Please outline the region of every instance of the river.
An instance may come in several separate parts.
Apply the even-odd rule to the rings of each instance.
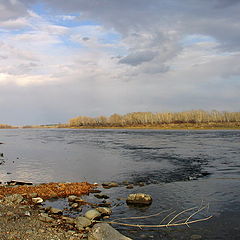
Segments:
[[[127,189],[123,186],[104,191],[117,206],[113,209],[113,217],[126,217],[150,215],[168,209],[175,209],[176,213],[188,208],[208,203],[210,207],[197,217],[213,216],[210,220],[203,222],[181,227],[150,229],[127,228],[116,226],[120,231],[134,239],[217,239],[240,239],[240,145],[240,130],[200,130],[101,130],[65,129],[11,129],[9,130],[0,130],[0,153],[4,153],[0,160],[0,182],[6,182],[11,180],[26,181],[35,183],[52,182],[72,182],[85,181],[101,183],[105,181],[113,181],[120,182],[127,181],[136,185],[140,182],[144,182],[145,186],[136,186],[132,189]],[[128,207],[121,199],[117,204],[117,198],[124,198],[130,193],[142,192],[152,194],[153,202],[151,206],[143,208]],[[159,224],[164,217],[160,216],[134,221],[140,224]],[[64,207],[66,203],[65,199],[51,202],[51,204]],[[87,198],[93,201],[94,196]]]

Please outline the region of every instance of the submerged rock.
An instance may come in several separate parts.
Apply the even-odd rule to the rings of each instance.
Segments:
[[[110,208],[104,207],[99,207],[95,209],[103,215],[111,215],[112,214],[112,210]]]
[[[133,189],[134,187],[134,185],[132,184],[130,184],[125,187],[128,189]]]
[[[119,187],[119,184],[116,182],[108,182],[106,183],[102,183],[102,185],[105,189],[106,188]]]
[[[110,197],[104,194],[95,194],[94,196],[99,199],[107,199]]]
[[[131,239],[123,235],[108,224],[106,223],[98,223],[97,225],[96,223],[90,231],[88,235],[88,240],[131,240]]]
[[[91,220],[95,219],[101,216],[101,213],[95,209],[91,209],[93,210],[90,210],[85,213],[85,217]]]
[[[126,199],[127,204],[140,205],[150,205],[152,203],[152,199],[151,195],[142,193],[138,193],[134,194],[130,194],[127,199],[127,201]]]

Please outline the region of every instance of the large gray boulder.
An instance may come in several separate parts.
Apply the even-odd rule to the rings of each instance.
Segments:
[[[140,193],[137,193],[133,194],[129,194],[129,195],[126,201],[128,203],[126,204],[141,205],[150,205],[152,202],[152,197],[148,194]]]
[[[97,225],[96,223],[90,231],[88,235],[88,240],[131,240],[131,239],[123,235],[116,230],[108,224],[106,223],[98,223]]]

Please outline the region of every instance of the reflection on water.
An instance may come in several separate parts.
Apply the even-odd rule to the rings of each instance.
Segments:
[[[206,223],[200,223],[193,226],[189,229],[184,228],[148,230],[134,230],[130,231],[123,228],[119,228],[135,239],[190,239],[191,235],[198,234],[204,239],[240,239],[240,228],[239,224],[240,206],[239,174],[240,170],[240,131],[170,131],[148,130],[79,130],[57,129],[44,130],[40,129],[19,129],[15,130],[0,130],[0,142],[5,143],[0,145],[0,153],[5,153],[0,166],[0,182],[12,180],[39,182],[60,181],[81,181],[100,182],[113,180],[120,182],[126,180],[133,183],[142,182],[148,183],[143,187],[136,187],[130,190],[123,187],[103,191],[111,195],[111,201],[116,201],[116,197],[126,197],[130,193],[139,191],[152,194],[154,201],[150,207],[143,209],[129,208],[124,204],[114,208],[114,216],[121,217],[148,215],[155,213],[163,209],[174,208],[180,211],[186,208],[198,205],[203,201],[210,203],[210,212],[215,217]],[[148,220],[152,224],[160,223],[160,217]],[[51,204],[64,204],[64,201]]]

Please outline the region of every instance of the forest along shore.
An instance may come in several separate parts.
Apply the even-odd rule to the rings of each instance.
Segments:
[[[101,129],[115,128],[138,129],[207,129],[240,129],[240,112],[213,111],[193,110],[192,111],[178,112],[165,112],[161,113],[141,112],[136,112],[128,113],[123,115],[115,113],[108,117],[104,116],[92,117],[84,116],[80,116],[70,119],[67,123],[59,124],[31,125],[27,125],[18,128],[78,128]],[[4,124],[0,124],[0,128],[4,129],[11,128],[17,128],[19,127],[16,127]]]

